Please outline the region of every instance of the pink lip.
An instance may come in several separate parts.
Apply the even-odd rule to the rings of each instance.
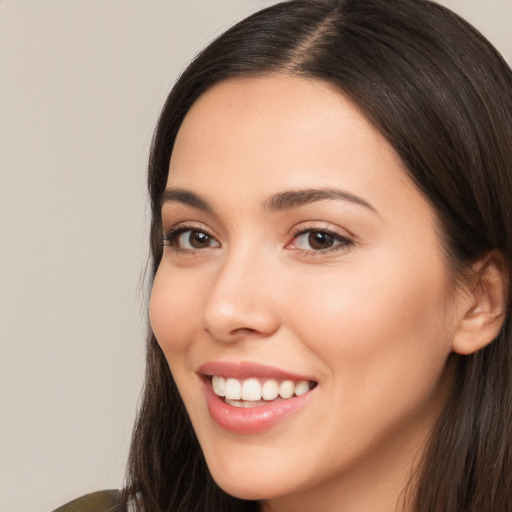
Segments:
[[[284,400],[272,401],[265,405],[249,408],[242,408],[231,406],[214,393],[208,376],[215,375],[242,379],[250,377],[285,379],[297,381],[312,379],[258,364],[246,363],[237,363],[211,362],[201,366],[198,373],[202,374],[203,387],[210,416],[217,425],[228,431],[241,434],[250,434],[260,432],[272,427],[291,415],[300,412],[314,393],[316,388],[303,395]]]
[[[229,378],[246,379],[252,377],[260,378],[286,380],[301,381],[305,380],[312,381],[315,379],[309,377],[292,373],[268,366],[255,363],[250,363],[246,362],[234,363],[217,361],[205,363],[196,372],[203,375],[212,376],[214,375]]]

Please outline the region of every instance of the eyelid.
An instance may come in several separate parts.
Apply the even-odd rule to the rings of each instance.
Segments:
[[[334,226],[330,223],[323,221],[305,221],[293,227],[290,232],[290,237],[295,237],[306,232],[313,231],[326,232],[331,234],[334,236],[346,239],[355,240],[357,236],[346,229],[336,226]]]
[[[285,249],[292,250],[303,256],[315,256],[319,257],[332,255],[333,252],[346,251],[355,244],[355,237],[348,231],[324,222],[308,221],[295,226],[291,231],[289,235],[288,241],[285,245]],[[164,229],[164,233],[162,239],[162,245],[169,247],[176,252],[181,252],[191,254],[204,251],[205,249],[220,248],[221,244],[218,238],[209,227],[198,221],[179,221]],[[321,248],[314,248],[308,249],[296,246],[296,240],[303,235],[314,232],[327,234],[334,239],[334,243],[331,247]],[[215,245],[209,244],[202,247],[184,247],[181,245],[191,245],[179,240],[180,236],[189,231],[202,233],[206,235]]]
[[[290,234],[290,241],[286,244],[285,248],[294,249],[300,254],[308,256],[327,256],[339,251],[345,251],[355,244],[354,240],[355,236],[345,230],[342,230],[347,234],[341,234],[339,229],[333,229],[330,225],[307,222],[309,223],[303,223],[293,228]],[[301,236],[312,232],[325,233],[333,237],[338,243],[332,247],[324,249],[304,249],[292,246],[295,240]]]
[[[189,249],[182,248],[178,246],[173,245],[173,242],[177,240],[180,235],[188,231],[204,233],[218,244],[218,248],[221,245],[217,237],[209,229],[199,222],[191,221],[185,221],[176,223],[167,228],[164,227],[164,232],[162,238],[162,246],[171,247],[173,250],[183,252],[194,252],[206,249],[205,248]]]

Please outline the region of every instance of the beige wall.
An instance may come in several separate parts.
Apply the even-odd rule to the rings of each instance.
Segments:
[[[81,0],[0,0],[0,287],[0,512],[26,512],[47,511],[84,492],[121,485],[132,420],[143,371],[144,296],[140,292],[140,279],[147,252],[145,231],[148,219],[145,202],[144,176],[147,153],[154,122],[167,91],[183,66],[208,39],[250,11],[275,2],[250,0]],[[512,62],[512,0],[446,0],[445,4],[465,14],[492,39]]]

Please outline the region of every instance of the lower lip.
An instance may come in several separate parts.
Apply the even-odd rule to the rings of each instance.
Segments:
[[[247,408],[236,407],[228,404],[220,397],[214,393],[209,380],[204,382],[204,386],[208,409],[211,417],[216,424],[228,431],[243,434],[250,434],[260,432],[270,428],[277,424],[286,418],[298,412],[303,408],[313,391],[313,390],[303,395],[283,400],[269,402],[268,404]]]

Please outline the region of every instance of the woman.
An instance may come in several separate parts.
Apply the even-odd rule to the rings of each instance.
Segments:
[[[151,334],[148,341],[146,385],[131,448],[127,487],[120,495],[119,511],[362,511],[512,511],[512,344],[508,311],[512,234],[512,74],[504,60],[478,32],[445,8],[425,0],[292,0],[255,13],[213,42],[188,67],[169,96],[157,126],[150,158],[149,185],[153,216],[151,234],[154,282],[150,307]]]

